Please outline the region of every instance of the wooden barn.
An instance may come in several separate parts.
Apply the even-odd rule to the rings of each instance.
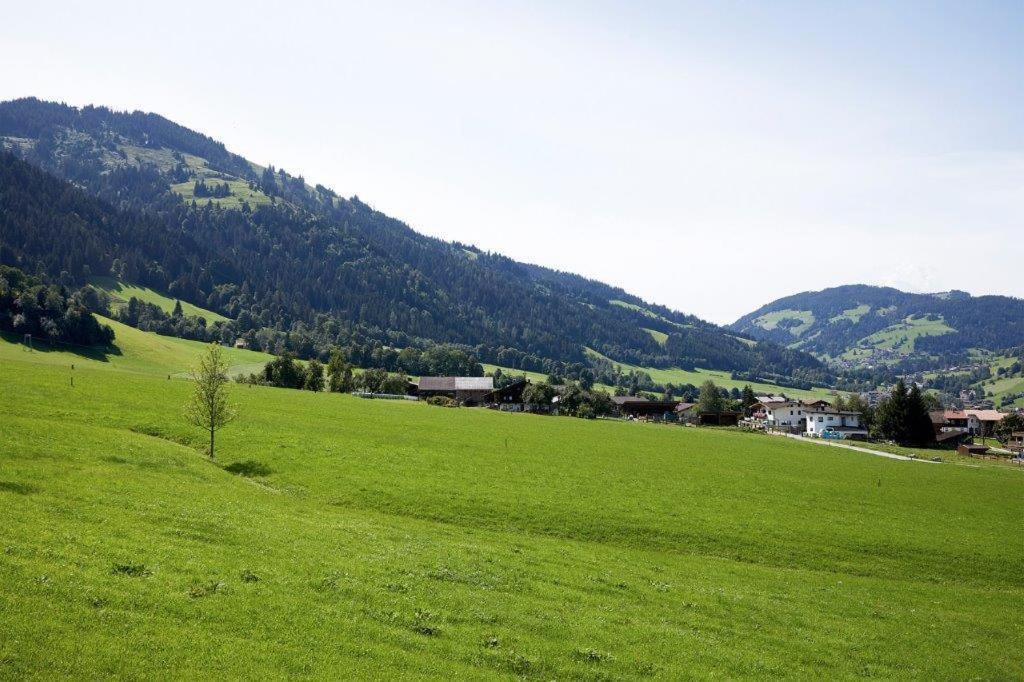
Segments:
[[[488,396],[494,391],[493,378],[489,377],[421,377],[417,385],[416,392],[420,398],[427,398],[435,396],[445,396],[467,405],[477,405],[484,404]]]

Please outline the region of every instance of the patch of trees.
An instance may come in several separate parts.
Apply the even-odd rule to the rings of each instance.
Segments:
[[[11,332],[21,335],[27,334],[42,340],[75,344],[84,346],[97,345],[109,346],[114,340],[114,332],[109,326],[100,324],[92,314],[93,310],[102,311],[106,306],[106,302],[101,294],[89,286],[70,294],[65,287],[45,283],[42,278],[27,275],[19,269],[0,265],[0,331]]]
[[[890,395],[875,408],[873,430],[881,437],[906,446],[926,446],[935,442],[934,428],[929,415],[930,404],[916,383],[909,390],[901,379],[896,383]]]
[[[219,183],[207,184],[204,179],[200,179],[195,182],[193,189],[193,193],[195,197],[204,198],[208,197],[217,198],[222,198],[231,196],[232,192],[227,182]]]

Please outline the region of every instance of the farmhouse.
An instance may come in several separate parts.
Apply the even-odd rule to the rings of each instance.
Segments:
[[[996,425],[1004,416],[1001,412],[994,410],[984,410],[968,409],[966,410],[948,410],[932,412],[930,416],[937,434],[956,432],[972,435],[991,435]]]
[[[435,396],[445,396],[468,405],[476,405],[484,403],[488,395],[494,392],[493,377],[421,377],[416,389],[417,395],[421,398],[427,398]]]
[[[964,411],[968,418],[968,430],[972,435],[991,436],[994,432],[995,427],[1004,416],[1002,412],[992,409],[968,409]]]
[[[625,418],[663,419],[667,416],[674,418],[676,408],[680,403],[676,401],[650,400],[645,398],[629,396],[613,396],[612,400],[616,413]]]
[[[529,384],[529,380],[523,378],[515,381],[501,388],[494,389],[493,391],[486,395],[484,401],[487,405],[508,411],[518,411],[522,410],[523,396],[525,389]]]
[[[795,400],[789,400],[781,402],[758,403],[754,405],[755,415],[763,414],[766,428],[777,430],[803,431],[807,423],[807,415],[809,410],[822,410],[827,409],[831,406],[827,401],[821,400],[807,403]]]
[[[862,426],[860,413],[852,411],[844,411],[827,408],[812,408],[807,411],[806,434],[813,436],[826,437],[833,434],[843,438],[866,439],[869,435],[867,429]]]
[[[1019,431],[1017,432],[1013,432],[1007,444],[1007,449],[1019,455],[1024,453],[1024,431]]]

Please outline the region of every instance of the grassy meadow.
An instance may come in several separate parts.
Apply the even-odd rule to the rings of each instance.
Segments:
[[[237,385],[231,389],[241,417],[220,433],[216,462],[202,455],[203,435],[185,425],[180,413],[191,384],[174,376],[199,347],[117,326],[119,353],[102,359],[61,352],[29,352],[6,338],[0,343],[0,598],[0,679],[208,677],[639,679],[809,677],[1021,678],[1024,674],[1021,631],[1024,602],[1024,474],[1014,470],[905,462],[736,431],[544,417]],[[233,349],[232,364],[252,361]]]
[[[203,317],[208,323],[229,320],[225,316],[210,310],[202,308],[191,303],[162,294],[150,288],[121,282],[115,277],[95,277],[90,280],[90,285],[109,294],[111,298],[112,306],[119,307],[126,305],[132,297],[144,302],[154,304],[161,308],[164,312],[173,313],[176,302],[180,300],[183,314],[187,316]]]

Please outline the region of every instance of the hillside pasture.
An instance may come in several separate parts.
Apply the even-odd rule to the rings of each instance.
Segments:
[[[158,292],[150,288],[126,283],[115,278],[107,276],[90,278],[89,285],[108,293],[111,297],[113,306],[119,308],[127,304],[132,297],[144,302],[154,304],[169,314],[173,312],[177,299]],[[202,317],[209,323],[229,320],[225,316],[210,310],[202,308],[186,301],[181,300],[182,311],[184,315]]]
[[[4,343],[0,391],[16,396],[0,421],[0,513],[3,517],[0,586],[0,677],[250,677],[449,678],[638,679],[808,677],[1020,678],[1024,657],[1006,638],[1022,626],[1024,548],[1017,525],[1024,509],[1024,477],[1017,471],[900,462],[760,435],[716,430],[533,416],[248,386],[232,387],[242,417],[220,433],[217,463],[199,454],[203,437],[183,423],[180,410],[191,384],[162,376],[172,365],[144,374],[111,364],[66,365]]]
[[[703,369],[687,370],[679,368],[647,368],[613,361],[593,349],[587,348],[586,352],[593,357],[611,362],[624,372],[639,371],[649,374],[654,382],[661,384],[671,383],[677,386],[687,384],[698,386],[711,379],[718,387],[729,389],[735,388],[740,389],[748,385],[756,392],[776,394],[783,393],[791,397],[809,399],[828,399],[835,396],[833,390],[826,388],[801,389],[785,387],[765,382],[754,382],[732,379],[730,371]]]
[[[930,319],[922,317],[907,317],[903,321],[885,328],[860,340],[858,344],[859,349],[868,351],[874,349],[889,350],[897,353],[910,354],[916,350],[916,342],[918,338],[956,333],[943,319]],[[856,354],[852,351],[859,350],[855,348],[839,357],[850,360],[856,359]]]
[[[16,335],[0,336],[0,361],[67,367],[117,370],[163,376],[184,376],[208,344],[201,342],[148,333],[98,315],[99,322],[111,326],[115,333],[114,347],[108,349],[76,347],[64,344],[49,344],[39,341],[34,342],[33,350],[26,347]],[[228,361],[230,374],[237,375],[259,371],[273,356],[265,353],[244,349],[225,347],[223,351]]]
[[[753,321],[755,325],[767,331],[771,331],[781,327],[786,328],[793,336],[798,337],[815,323],[815,315],[809,311],[787,309],[785,310],[773,311],[760,316]]]

